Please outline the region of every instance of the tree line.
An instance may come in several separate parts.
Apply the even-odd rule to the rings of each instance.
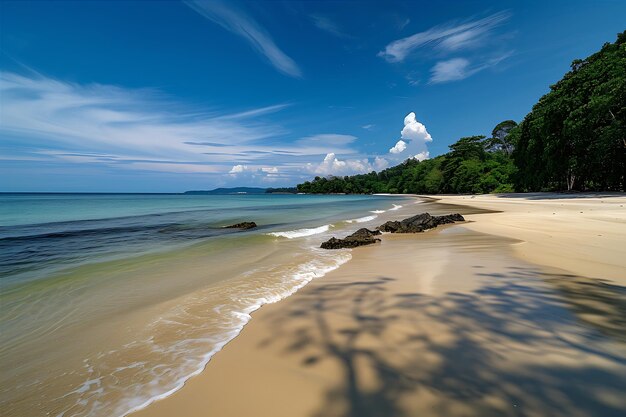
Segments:
[[[583,191],[624,191],[626,174],[626,32],[621,32],[614,43],[606,43],[600,51],[583,60],[574,60],[571,70],[544,95],[519,125],[514,120],[506,120],[495,126],[490,137],[480,136],[463,137],[449,147],[451,151],[435,158],[422,161],[410,159],[399,165],[378,172],[344,177],[319,177],[296,186],[299,192],[312,193],[477,193],[574,190]]]

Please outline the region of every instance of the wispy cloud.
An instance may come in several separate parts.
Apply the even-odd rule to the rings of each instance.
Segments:
[[[433,83],[440,83],[457,80],[461,80],[471,75],[476,71],[469,69],[470,61],[463,58],[457,58],[439,62],[433,67],[430,82]]]
[[[325,16],[315,14],[310,16],[311,20],[316,27],[321,30],[331,34],[337,37],[346,39],[348,38],[352,38],[352,36],[342,31],[338,25],[333,21],[329,18]]]
[[[335,147],[340,146],[344,146],[353,143],[357,139],[355,136],[342,134],[336,134],[332,133],[330,134],[319,134],[302,138],[297,141],[297,143],[305,145],[323,146],[324,147],[333,146]]]
[[[440,26],[436,26],[408,37],[396,40],[388,44],[383,51],[380,51],[378,55],[390,62],[402,62],[414,51],[419,48],[427,46],[438,48],[448,52],[455,51],[483,44],[488,38],[491,31],[509,19],[510,15],[508,12],[500,12],[481,19],[462,22],[450,22]]]
[[[85,85],[65,82],[39,75],[27,76],[4,71],[0,73],[0,92],[3,108],[0,114],[0,148],[3,154],[1,160],[25,163],[50,162],[61,163],[65,166],[104,166],[118,171],[136,170],[178,174],[201,174],[213,176],[215,182],[235,179],[232,175],[237,174],[237,180],[293,182],[305,175],[311,175],[306,164],[321,160],[328,152],[346,156],[358,155],[354,147],[357,138],[351,135],[334,133],[316,134],[299,138],[290,138],[287,131],[278,124],[258,121],[258,117],[283,110],[289,104],[278,104],[235,113],[226,113],[193,108],[174,100],[155,90],[133,90],[109,85],[93,84]]]
[[[468,59],[462,58],[456,58],[437,62],[431,70],[431,77],[429,81],[432,84],[442,83],[460,80],[467,78],[481,71],[494,66],[510,56],[512,53],[507,53],[490,59],[473,66]]]
[[[227,30],[245,39],[258,52],[267,58],[274,67],[281,72],[292,77],[298,78],[302,77],[302,72],[294,60],[287,55],[276,45],[274,41],[264,28],[259,25],[253,18],[249,16],[242,10],[236,9],[231,3],[218,0],[185,0],[184,2],[196,12]]]

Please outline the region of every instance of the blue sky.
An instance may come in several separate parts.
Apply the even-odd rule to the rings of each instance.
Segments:
[[[1,2],[0,20],[0,191],[80,191],[169,192],[237,185],[289,186],[318,175],[346,175],[382,169],[410,157],[421,159],[445,153],[449,145],[462,136],[489,134],[494,125],[505,119],[521,120],[541,95],[567,71],[572,60],[590,55],[625,29],[626,1],[563,1],[333,2],[257,1],[251,2],[219,1]]]

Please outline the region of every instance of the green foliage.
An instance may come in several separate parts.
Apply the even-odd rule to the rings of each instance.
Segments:
[[[513,154],[519,173],[516,177],[517,188],[522,191],[575,189],[580,190],[624,190],[626,171],[626,32],[619,34],[616,43],[606,43],[600,51],[583,60],[574,60],[570,70],[561,80],[551,87],[551,91],[540,99],[515,132],[516,149]]]
[[[414,159],[410,159],[397,166],[381,171],[347,177],[316,178],[311,182],[307,182],[298,185],[298,191],[308,193],[406,193],[427,194],[450,193],[487,193],[497,191],[508,192],[512,190],[511,177],[515,171],[512,160],[501,151],[489,152],[485,150],[486,143],[483,136],[474,136],[462,139],[450,146],[451,152],[438,157],[420,162]]]
[[[296,187],[280,187],[278,188],[267,188],[265,191],[266,194],[294,194],[298,192]]]
[[[606,43],[600,51],[584,60],[573,61],[571,70],[543,96],[519,126],[515,121],[505,120],[494,127],[491,137],[477,136],[465,137],[452,144],[447,154],[421,162],[411,159],[399,165],[382,171],[347,177],[317,178],[297,186],[298,192],[315,193],[479,193],[575,189],[580,190],[624,190],[626,174],[626,32],[619,34],[616,43]]]
[[[492,132],[492,137],[487,142],[487,149],[491,151],[501,151],[510,156],[514,148],[517,135],[511,135],[511,132],[518,126],[516,122],[512,120],[506,120],[496,125]]]

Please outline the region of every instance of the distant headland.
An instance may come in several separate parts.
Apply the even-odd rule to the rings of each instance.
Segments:
[[[189,195],[228,195],[271,194],[293,194],[297,193],[297,189],[295,187],[273,188],[245,187],[233,187],[231,188],[218,188],[210,190],[196,190],[186,191],[182,194]]]

